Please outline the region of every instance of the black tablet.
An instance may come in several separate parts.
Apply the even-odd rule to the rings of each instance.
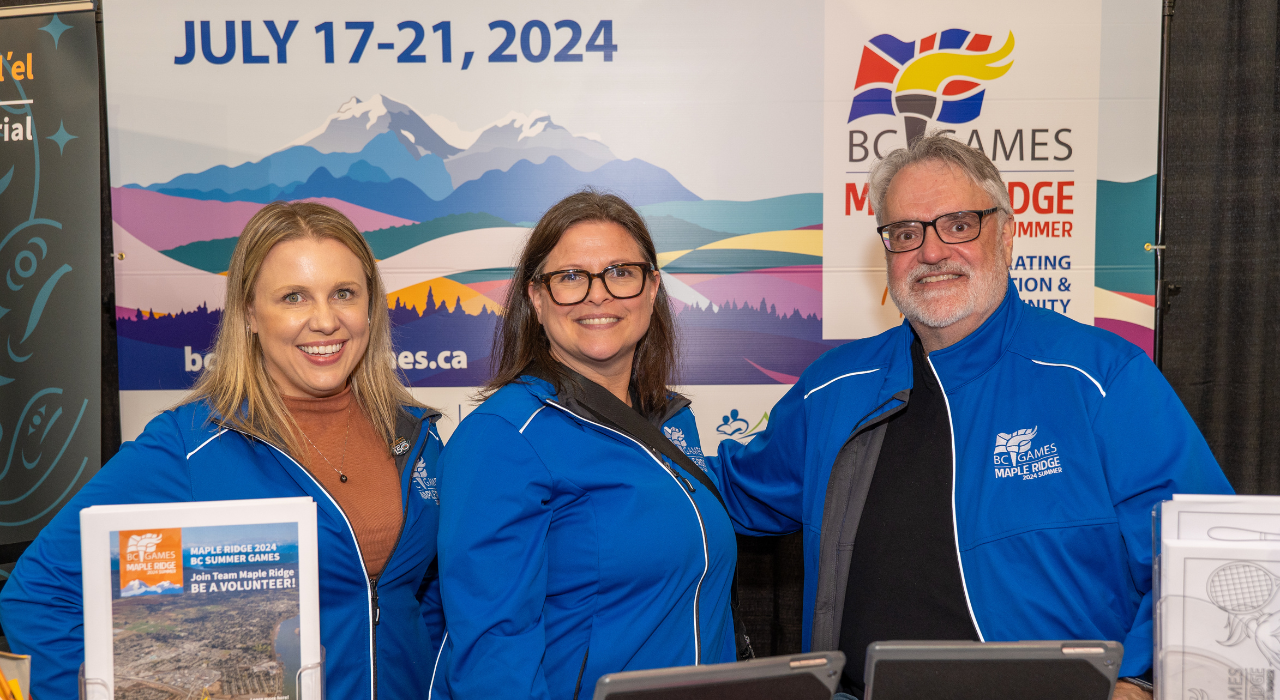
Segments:
[[[617,673],[602,676],[597,683],[593,700],[779,700],[830,700],[837,686],[846,659],[841,651],[770,657],[741,662],[681,667]]]
[[[984,643],[964,641],[890,641],[869,645],[865,669],[866,689],[865,700],[992,700],[1108,700],[1114,687],[1123,653],[1122,644],[1108,641],[1044,641]]]

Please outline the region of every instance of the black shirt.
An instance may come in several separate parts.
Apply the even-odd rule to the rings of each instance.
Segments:
[[[966,601],[959,566],[953,522],[952,491],[953,476],[952,441],[948,411],[944,396],[918,339],[912,344],[913,384],[905,409],[890,418],[856,533],[840,633],[840,647],[847,659],[841,685],[861,698],[867,645],[875,641],[906,640],[978,639]]]

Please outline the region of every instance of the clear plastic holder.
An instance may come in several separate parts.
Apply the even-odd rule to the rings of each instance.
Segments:
[[[1153,698],[1161,698],[1161,680],[1163,676],[1163,622],[1164,612],[1160,563],[1162,546],[1162,513],[1164,504],[1171,501],[1162,501],[1154,506],[1152,512],[1152,589],[1153,641],[1152,674]]]
[[[113,700],[111,695],[110,688],[104,680],[96,678],[86,678],[85,673],[85,664],[81,663],[79,669],[78,678],[79,696],[80,700]]]
[[[325,670],[326,652],[325,646],[320,645],[320,662],[305,665],[300,667],[295,676],[295,687],[298,693],[298,697],[304,700],[326,700],[327,695]]]
[[[295,687],[301,700],[326,700],[326,681],[325,666],[326,652],[325,647],[320,645],[320,661],[300,667],[295,676]],[[81,663],[78,674],[79,696],[80,700],[113,700],[110,688],[106,681],[96,678],[85,678],[85,665]]]
[[[1220,496],[1190,496],[1160,503],[1153,515],[1153,555],[1152,559],[1154,700],[1206,700],[1272,698],[1274,680],[1280,668],[1276,661],[1280,615],[1280,506],[1271,503]]]

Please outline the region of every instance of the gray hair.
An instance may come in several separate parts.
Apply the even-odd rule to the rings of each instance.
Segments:
[[[1007,188],[994,164],[983,152],[965,145],[949,137],[946,132],[934,130],[919,138],[907,148],[896,149],[872,166],[869,175],[869,196],[878,224],[884,224],[882,220],[886,196],[892,179],[903,169],[911,165],[928,161],[940,162],[957,167],[988,193],[999,211],[999,220],[1001,227],[1013,213]]]

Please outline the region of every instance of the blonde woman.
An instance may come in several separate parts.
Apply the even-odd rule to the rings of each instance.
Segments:
[[[272,203],[257,213],[241,233],[228,274],[227,296],[214,350],[217,359],[182,404],[152,420],[138,440],[125,444],[29,547],[0,594],[0,613],[12,649],[33,655],[33,691],[40,698],[76,697],[78,668],[84,657],[80,580],[79,510],[90,505],[310,496],[318,506],[321,642],[326,648],[327,691],[334,698],[417,697],[428,687],[443,628],[434,571],[438,506],[428,487],[442,445],[433,425],[439,414],[417,403],[400,383],[390,361],[392,350],[385,294],[371,249],[348,219],[332,208],[310,203]]]

